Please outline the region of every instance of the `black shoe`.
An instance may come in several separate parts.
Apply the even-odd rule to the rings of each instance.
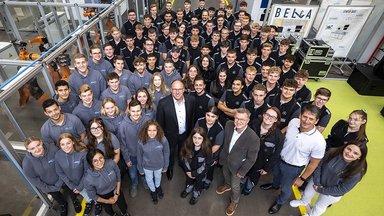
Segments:
[[[66,203],[62,205],[60,205],[60,215],[63,216],[67,216],[68,214],[68,204]]]
[[[187,197],[189,193],[184,190],[181,194],[180,196],[183,198],[186,198]]]
[[[277,203],[278,202],[274,202],[272,206],[269,208],[268,212],[269,214],[273,214],[277,213],[280,209],[282,205]]]
[[[86,203],[85,210],[84,211],[84,215],[82,216],[88,216],[90,213],[92,209],[92,202],[88,202],[90,203]]]
[[[77,199],[73,201],[73,205],[76,213],[80,213],[82,209],[82,207],[79,201]]]
[[[150,193],[152,200],[153,203],[156,204],[158,203],[158,199],[157,194],[156,192],[150,192]]]
[[[100,216],[102,212],[102,208],[101,204],[97,203],[95,205],[95,216]]]
[[[273,183],[270,183],[266,184],[260,185],[260,188],[264,190],[268,190],[272,189],[277,190],[279,189],[279,187],[275,187],[271,184]]]
[[[168,180],[172,180],[173,176],[173,168],[168,168],[168,169],[166,173]]]
[[[156,187],[156,192],[159,199],[162,199],[164,196],[164,194],[160,185],[157,189]]]
[[[244,187],[241,193],[246,196],[250,194],[252,191],[252,189],[247,189],[249,188]]]
[[[198,199],[198,197],[196,197],[192,196],[189,202],[191,205],[195,205],[197,203]]]
[[[195,205],[197,203],[198,199],[200,196],[200,192],[198,191],[193,191],[193,194],[189,202],[191,205]]]

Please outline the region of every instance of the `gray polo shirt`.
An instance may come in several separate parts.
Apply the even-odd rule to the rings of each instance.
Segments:
[[[101,73],[105,80],[107,80],[107,78],[108,74],[114,71],[114,69],[110,62],[102,58],[99,63],[96,63],[91,59],[88,60],[88,67],[97,71]]]
[[[70,88],[73,93],[78,93],[80,86],[84,84],[88,84],[91,88],[93,92],[94,98],[99,99],[101,95],[101,93],[105,90],[107,86],[105,78],[97,71],[90,68],[89,67],[89,71],[86,77],[82,75],[75,69],[69,77],[68,81]]]
[[[136,92],[139,88],[144,87],[148,89],[151,79],[152,75],[146,70],[142,76],[138,74],[137,70],[135,70],[135,71],[132,75],[129,80],[129,84],[128,86],[130,90],[132,95],[135,95]]]
[[[61,108],[61,111],[64,113],[72,113],[74,109],[78,104],[79,102],[79,98],[77,94],[71,93],[70,94],[68,100],[64,102],[59,102],[58,99],[58,95],[55,95],[54,98],[57,102]]]
[[[130,77],[131,77],[133,73],[128,70],[124,69],[123,69],[122,73],[119,78],[120,84],[121,85],[128,87]]]
[[[107,97],[111,97],[116,103],[116,104],[120,110],[120,111],[124,112],[126,109],[128,104],[127,103],[128,100],[132,98],[132,95],[128,87],[121,85],[120,86],[119,92],[115,93],[114,94],[110,88],[108,88],[103,91],[101,99],[103,99]]]
[[[180,80],[182,79],[181,76],[176,69],[170,74],[167,74],[164,69],[161,72],[162,78],[163,76],[164,81],[167,86],[171,86],[172,82],[176,80]]]
[[[64,117],[64,121],[61,125],[57,125],[53,123],[51,119],[49,119],[45,122],[41,128],[41,135],[44,143],[49,144],[57,144],[58,139],[61,134],[65,132],[73,134],[76,139],[80,139],[80,137],[81,133],[85,132],[85,128],[83,124],[80,119],[76,116],[72,114],[68,113],[63,113]]]
[[[83,124],[87,126],[89,122],[92,118],[95,118],[100,117],[101,106],[102,102],[94,99],[93,103],[91,107],[87,107],[82,104],[84,103],[79,103],[77,107],[74,109],[73,114],[74,114],[81,120]]]
[[[110,133],[111,137],[111,141],[113,149],[116,150],[120,149],[120,142],[114,134]],[[101,150],[104,154],[105,152],[105,147],[104,140],[103,140],[97,144],[97,149]]]

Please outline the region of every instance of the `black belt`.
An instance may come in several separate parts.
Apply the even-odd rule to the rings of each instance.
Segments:
[[[282,163],[292,167],[298,168],[302,168],[306,166],[305,165],[301,166],[298,166],[290,164],[286,162],[282,159],[281,160]]]

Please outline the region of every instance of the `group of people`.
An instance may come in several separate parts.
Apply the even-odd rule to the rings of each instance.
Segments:
[[[166,2],[166,11],[159,16],[156,5],[150,5],[150,14],[144,16],[144,23],[138,23],[135,10],[128,10],[128,20],[120,30],[116,27],[112,28],[109,40],[102,48],[95,44],[90,47],[90,60],[87,55],[77,54],[73,56],[75,68],[67,81],[61,80],[55,84],[56,95],[42,104],[44,114],[49,118],[41,128],[41,138],[30,137],[24,142],[28,153],[23,162],[23,168],[30,181],[39,189],[51,195],[60,205],[61,215],[67,215],[68,204],[61,191],[69,194],[76,212],[82,211],[78,197],[79,193],[86,201],[84,215],[89,215],[94,203],[96,215],[100,215],[103,208],[108,215],[117,215],[111,206],[116,203],[123,215],[129,215],[122,185],[128,182],[121,179],[126,170],[129,177],[129,195],[136,198],[140,178],[149,190],[151,201],[156,204],[165,196],[161,185],[162,173],[166,173],[168,180],[172,181],[175,162],[184,170],[186,181],[180,195],[183,199],[190,195],[190,205],[196,204],[204,190],[209,190],[215,172],[220,166],[224,177],[216,189],[216,194],[231,193],[231,198],[226,210],[227,216],[234,214],[242,194],[249,195],[262,176],[273,174],[273,182],[259,186],[264,190],[281,189],[280,193],[267,212],[275,214],[291,197],[293,185],[304,188],[303,199],[290,201],[290,206],[308,205],[315,194],[320,193],[317,202],[309,212],[310,216],[322,215],[329,205],[336,202],[359,182],[367,170],[366,156],[368,139],[366,135],[367,113],[362,110],[351,111],[348,119],[336,122],[326,140],[322,134],[331,119],[331,111],[325,106],[331,97],[331,90],[322,87],[316,90],[313,100],[311,91],[304,85],[310,76],[306,70],[294,70],[295,58],[289,51],[289,39],[275,40],[275,26],[259,26],[246,11],[247,2],[240,2],[240,12],[232,14],[233,6],[221,2],[218,10],[205,8],[205,0],[200,0],[198,9],[192,12],[190,0],[185,0],[184,9],[173,11],[171,2]]]

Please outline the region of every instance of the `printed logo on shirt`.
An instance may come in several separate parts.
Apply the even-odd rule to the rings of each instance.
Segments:
[[[73,130],[73,127],[65,127],[64,130],[69,131]]]
[[[115,172],[111,171],[108,173],[108,176],[114,175],[112,174]]]
[[[90,84],[96,84],[98,82],[96,81],[91,81]]]
[[[74,164],[80,164],[80,161],[74,161]]]
[[[48,163],[52,163],[56,160],[52,159],[48,161]]]

